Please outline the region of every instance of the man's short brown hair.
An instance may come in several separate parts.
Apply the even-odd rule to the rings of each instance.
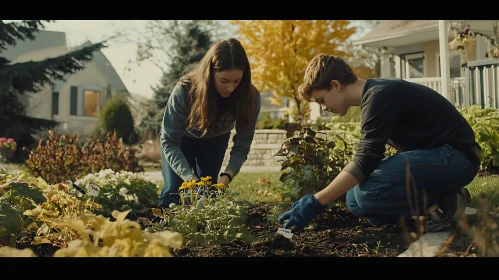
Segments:
[[[358,80],[358,78],[354,73],[350,66],[340,57],[322,53],[315,56],[309,63],[304,75],[304,82],[299,86],[298,91],[300,97],[310,102],[311,100],[311,93],[315,90],[331,90],[331,80],[338,80],[340,84],[345,85],[352,84]]]

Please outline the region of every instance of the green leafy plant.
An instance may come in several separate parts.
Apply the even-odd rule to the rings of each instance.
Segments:
[[[76,180],[75,184],[89,191],[88,187],[92,184],[97,185],[100,189],[97,196],[95,196],[95,202],[102,205],[102,209],[95,212],[106,216],[110,216],[113,210],[117,210],[122,211],[131,210],[131,214],[137,215],[142,214],[148,211],[157,204],[158,186],[142,172],[133,172],[125,171],[115,172],[109,168],[95,173],[89,174]]]
[[[117,136],[124,139],[125,143],[134,143],[133,138],[135,131],[134,125],[134,121],[130,107],[126,98],[120,95],[114,95],[111,99],[106,102],[102,111],[99,115],[99,125],[97,126],[97,130],[98,134],[114,133],[112,131],[116,131]]]
[[[114,171],[118,171],[122,170],[136,172],[143,171],[143,167],[139,166],[138,159],[135,155],[135,150],[127,147],[123,144],[122,139],[117,137],[115,133],[107,135],[107,139],[103,141],[96,140],[89,143],[85,143],[81,148],[78,142],[78,135],[69,136],[64,134],[59,137],[55,132],[49,130],[49,137],[44,146],[42,140],[39,141],[39,145],[34,150],[30,151],[29,157],[25,164],[24,169],[37,177],[39,176],[51,184],[59,183],[68,180],[75,180],[89,173],[95,173],[105,169],[110,169]]]
[[[33,221],[27,217],[23,216],[24,211],[35,208],[37,204],[44,202],[46,199],[43,195],[40,187],[45,186],[43,181],[36,179],[21,171],[19,174],[0,174],[0,244],[9,244],[15,241],[15,235],[22,231],[24,229],[29,229],[29,226]]]
[[[14,207],[4,198],[0,196],[0,244],[9,244],[13,243],[12,241],[14,236],[13,235],[21,231],[23,227],[23,221],[21,216],[18,210]]]
[[[345,121],[337,117],[332,117],[329,123],[325,124],[329,129],[339,135],[348,143],[349,143],[352,148],[354,148],[358,145],[360,138],[361,131],[360,128],[360,121]],[[383,156],[388,157],[397,153],[399,153],[397,149],[387,144],[385,146],[385,152]],[[350,161],[355,155],[355,149],[354,149],[349,159]]]
[[[461,110],[461,113],[474,130],[477,143],[481,146],[482,150],[481,171],[483,172],[487,172],[495,167],[499,166],[499,110],[492,108],[481,109],[479,105],[474,105]]]
[[[162,215],[163,221],[147,229],[151,231],[168,230],[181,233],[184,238],[183,247],[191,247],[206,246],[239,239],[248,242],[252,241],[251,235],[247,229],[245,223],[247,217],[247,213],[245,208],[237,202],[229,200],[225,195],[224,189],[225,185],[221,184],[211,185],[211,177],[203,177],[200,182],[185,182],[181,187],[181,194],[180,205],[170,205],[170,208],[164,209]],[[206,196],[202,196],[201,192],[205,192]]]
[[[282,161],[281,168],[282,173],[280,180],[286,188],[286,192],[282,194],[283,200],[286,201],[298,199],[307,194],[312,194],[326,187],[337,175],[344,167],[352,156],[352,145],[346,141],[337,133],[333,132],[327,127],[323,127],[323,131],[316,131],[311,128],[311,124],[306,122],[304,118],[307,114],[302,114],[295,117],[296,122],[295,126],[288,129],[287,137],[276,156],[286,156]]]

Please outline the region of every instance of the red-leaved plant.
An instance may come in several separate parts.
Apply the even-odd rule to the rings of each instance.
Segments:
[[[114,171],[122,171],[140,172],[144,170],[138,163],[138,159],[135,155],[135,150],[124,145],[121,138],[116,137],[116,132],[107,135],[107,139],[103,141],[96,140],[91,142],[87,142],[82,147],[78,143],[78,135],[69,136],[65,134],[58,136],[54,131],[49,131],[49,137],[43,146],[43,140],[40,140],[38,146],[29,153],[29,158],[26,160],[24,169],[33,175],[42,177],[48,183],[53,184],[69,180],[73,181],[90,173],[96,173],[104,169],[110,169]]]

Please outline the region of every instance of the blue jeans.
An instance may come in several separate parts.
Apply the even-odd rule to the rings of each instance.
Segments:
[[[213,184],[217,183],[218,176],[221,169],[225,154],[228,146],[228,142],[230,138],[230,133],[228,133],[223,135],[211,138],[191,138],[183,137],[180,147],[189,164],[198,178],[209,176],[211,176]],[[169,195],[177,193],[180,186],[184,182],[182,178],[177,175],[166,159],[162,151],[162,173],[164,182],[164,186],[159,195],[159,208],[166,208],[171,203],[178,203],[178,201]]]
[[[402,152],[386,158],[382,160],[379,167],[368,176],[365,180],[348,191],[346,195],[346,204],[351,213],[357,216],[367,218],[371,224],[378,225],[396,223],[400,217],[407,217],[419,215],[426,215],[425,210],[432,205],[438,203],[450,193],[459,191],[473,180],[478,173],[479,167],[467,158],[464,154],[448,145],[433,149]],[[411,178],[407,181],[407,163],[409,167]]]

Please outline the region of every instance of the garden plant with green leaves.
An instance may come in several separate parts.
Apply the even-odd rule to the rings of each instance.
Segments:
[[[96,173],[92,173],[77,179],[74,183],[89,192],[90,185],[96,185],[99,189],[98,193],[95,197],[95,202],[103,206],[97,213],[109,217],[114,210],[124,211],[131,210],[131,214],[135,216],[149,212],[151,208],[156,205],[158,193],[158,186],[142,172],[134,172],[124,171],[116,172],[110,169],[104,169]]]
[[[352,155],[352,144],[348,143],[340,134],[336,134],[327,127],[323,127],[322,131],[316,131],[312,128],[312,124],[307,122],[305,119],[306,114],[302,114],[295,117],[296,125],[288,130],[287,134],[288,138],[283,142],[281,150],[275,155],[287,157],[281,163],[281,171],[283,171],[280,180],[286,188],[285,192],[281,194],[284,201],[296,200],[305,195],[314,193],[327,186],[327,184],[335,178],[348,162]]]
[[[178,232],[184,237],[183,247],[191,247],[208,246],[238,239],[248,242],[252,240],[251,235],[246,228],[245,221],[247,217],[246,210],[243,203],[235,201],[225,194],[225,184],[212,184],[211,177],[202,177],[199,182],[184,182],[180,188],[180,205],[171,204],[169,208],[163,209],[161,216],[164,219],[159,223],[147,229],[153,232],[167,230]]]
[[[476,136],[476,140],[482,149],[481,170],[483,172],[489,172],[494,169],[498,169],[499,165],[499,109],[489,108],[482,109],[478,104],[461,110],[461,113],[474,130]]]

